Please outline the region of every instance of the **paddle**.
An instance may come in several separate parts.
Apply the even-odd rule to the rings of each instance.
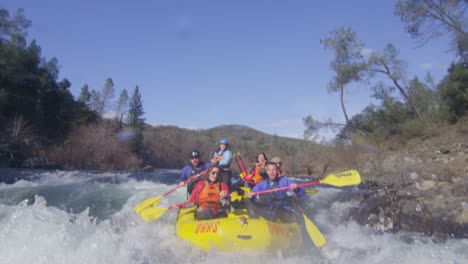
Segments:
[[[308,233],[315,246],[319,248],[325,245],[327,241],[323,235],[315,225],[306,215],[304,211],[297,201],[294,199],[292,199],[301,213],[304,219],[305,226]]]
[[[169,210],[176,208],[180,208],[185,206],[186,205],[193,203],[201,202],[202,201],[211,199],[217,196],[209,196],[211,197],[207,197],[193,201],[188,201],[181,203],[169,206],[170,207],[156,207],[156,206],[148,208],[144,210],[139,214],[142,219],[146,222],[147,222],[158,219],[159,218],[165,213]]]
[[[149,207],[156,206],[163,197],[165,197],[173,192],[182,186],[177,185],[177,186],[162,195],[163,196],[149,198],[135,206],[134,209],[137,214],[139,214],[145,209]],[[184,186],[191,182],[195,181],[197,179],[202,175],[206,173],[208,169],[207,169],[193,176],[186,181]]]
[[[305,192],[309,194],[315,194],[319,192],[319,190],[315,189],[305,189]]]
[[[242,166],[242,169],[244,173],[244,176],[247,176],[248,175],[247,170],[244,163],[241,155],[239,151],[237,154],[239,157],[240,162]]]
[[[240,171],[243,171],[240,165],[235,153],[234,152],[233,157]]]
[[[348,170],[350,171],[345,171],[337,174],[333,173],[329,174],[328,176],[321,180],[309,182],[307,183],[297,184],[298,187],[304,187],[317,185],[321,184],[325,184],[338,187],[350,186],[359,184],[361,182],[361,178],[359,172],[355,170]],[[255,195],[290,189],[290,185],[285,187],[282,187],[255,192],[252,194]]]

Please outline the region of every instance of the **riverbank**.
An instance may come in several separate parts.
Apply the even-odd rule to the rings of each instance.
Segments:
[[[350,217],[356,220],[360,224],[369,226],[377,230],[392,232],[404,231],[424,233],[437,239],[456,238],[468,238],[468,140],[462,137],[459,141],[450,143],[433,140],[425,142],[416,146],[393,152],[378,153],[371,159],[366,162],[360,170],[365,191],[361,192],[353,197],[361,204],[350,212]]]

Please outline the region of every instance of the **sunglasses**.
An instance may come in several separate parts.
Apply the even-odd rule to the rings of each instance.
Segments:
[[[198,156],[194,156],[196,157],[191,157],[191,159],[200,159],[200,157]]]
[[[219,173],[219,171],[213,171],[212,170],[211,175],[218,175]]]

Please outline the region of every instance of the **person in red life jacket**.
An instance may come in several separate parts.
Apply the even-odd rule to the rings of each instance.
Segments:
[[[193,190],[192,195],[191,193],[190,201],[198,203],[198,207],[195,213],[195,218],[201,220],[223,217],[227,215],[224,209],[229,203],[230,193],[228,187],[225,183],[220,180],[220,174],[221,170],[218,166],[214,165],[209,168],[207,173],[203,176],[203,180],[200,180]]]
[[[253,218],[260,216],[271,221],[291,222],[296,220],[294,213],[291,199],[304,196],[305,192],[304,188],[300,187],[295,183],[286,177],[278,177],[278,172],[276,163],[271,162],[266,164],[266,169],[268,176],[268,178],[255,185],[247,195],[249,202],[247,205],[249,215]],[[290,189],[260,194],[255,193],[271,189],[281,188],[282,187],[288,187]]]
[[[179,187],[181,187],[187,184],[187,189],[187,193],[190,195],[191,194],[194,187],[198,181],[201,177],[189,183],[188,184],[186,183],[192,176],[196,175],[210,167],[210,162],[205,162],[201,160],[201,156],[199,151],[197,150],[192,150],[189,155],[190,159],[190,163],[184,167],[183,167],[181,171],[181,175],[179,179]]]
[[[277,164],[278,172],[278,177],[282,177],[283,176],[282,167],[282,161],[280,157],[275,157],[271,159],[271,163],[272,162]]]
[[[254,167],[250,170],[250,174],[246,177],[245,178],[245,187],[252,187],[256,184],[264,179],[265,179],[269,176],[266,173],[266,171],[265,166],[268,161],[268,159],[265,153],[263,152],[262,152],[258,154],[254,163]]]

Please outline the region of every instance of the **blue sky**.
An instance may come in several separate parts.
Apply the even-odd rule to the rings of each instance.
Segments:
[[[41,47],[43,56],[49,59],[55,56],[59,61],[61,78],[67,78],[72,84],[71,91],[76,98],[85,82],[93,89],[101,90],[107,77],[113,78],[116,90],[115,101],[122,88],[132,92],[137,84],[141,91],[146,121],[151,124],[175,125],[180,127],[205,129],[224,124],[242,124],[270,134],[291,137],[301,137],[304,130],[302,118],[308,115],[320,120],[331,118],[337,121],[344,121],[338,94],[328,94],[326,87],[333,74],[328,66],[334,55],[320,43],[334,29],[341,26],[351,27],[368,49],[381,51],[387,43],[394,43],[408,63],[408,74],[422,78],[429,71],[438,82],[455,56],[448,52],[448,41],[444,39],[433,41],[419,48],[404,30],[404,25],[393,13],[395,1],[357,0],[335,0],[323,1],[291,0],[184,1],[142,0],[135,1],[83,0],[76,1],[50,0],[8,0],[0,4],[0,8],[5,8],[12,13],[21,6],[32,23],[28,39],[34,38]],[[345,102],[350,116],[358,113],[370,103],[368,87],[355,85],[345,94]]]

